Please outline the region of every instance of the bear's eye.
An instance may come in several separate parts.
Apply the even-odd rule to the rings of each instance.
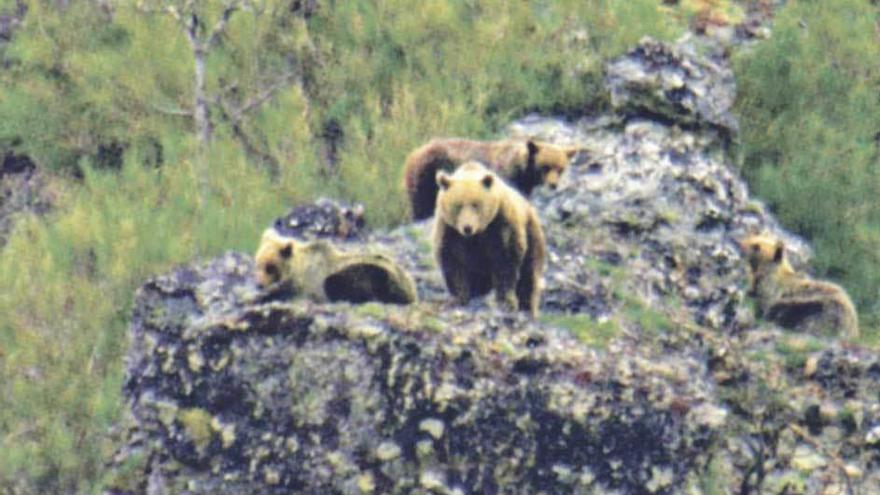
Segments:
[[[276,264],[269,264],[265,266],[264,270],[266,274],[272,278],[277,278],[279,274],[279,270]]]
[[[474,209],[477,210],[481,209],[480,208],[480,204],[477,202],[472,202],[470,206]]]

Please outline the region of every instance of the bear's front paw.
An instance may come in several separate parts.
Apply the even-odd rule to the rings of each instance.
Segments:
[[[514,291],[510,291],[503,293],[498,293],[497,298],[496,298],[500,306],[507,310],[516,311],[518,308],[518,300]]]

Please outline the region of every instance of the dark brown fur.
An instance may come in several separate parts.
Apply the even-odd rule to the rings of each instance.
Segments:
[[[470,160],[478,161],[491,169],[526,196],[530,195],[534,188],[543,183],[555,188],[562,173],[577,150],[570,147],[563,147],[531,140],[479,141],[453,138],[445,139],[437,138],[411,152],[406,161],[404,175],[404,186],[409,197],[413,219],[420,220],[433,216],[438,188],[436,182],[437,171],[453,172],[460,164]]]

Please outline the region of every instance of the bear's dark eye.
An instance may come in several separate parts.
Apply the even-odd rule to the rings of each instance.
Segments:
[[[288,244],[285,246],[279,252],[280,256],[285,259],[289,259],[292,254],[292,244]]]
[[[264,269],[265,273],[273,279],[278,278],[279,274],[279,270],[277,266],[278,265],[272,264],[267,264]]]
[[[480,208],[480,204],[477,202],[473,202],[472,204],[471,202],[471,207],[476,210],[479,210]]]

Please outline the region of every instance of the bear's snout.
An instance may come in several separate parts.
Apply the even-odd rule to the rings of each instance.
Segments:
[[[465,236],[469,236],[473,235],[474,231],[473,227],[469,225],[465,225],[462,230],[462,232]]]

